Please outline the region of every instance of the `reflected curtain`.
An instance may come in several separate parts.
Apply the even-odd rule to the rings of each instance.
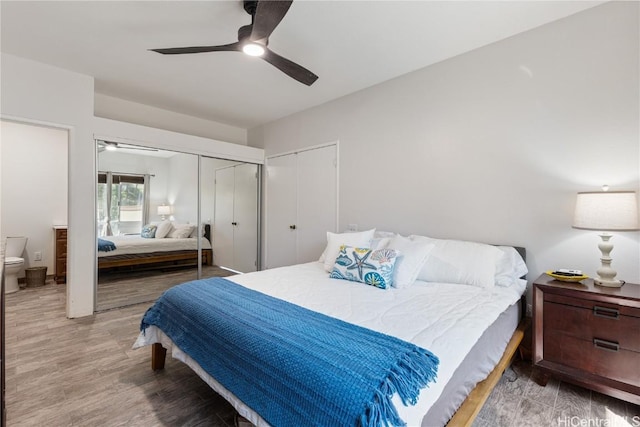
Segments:
[[[106,172],[106,205],[107,203],[105,222],[102,234],[104,236],[112,236],[113,234],[111,225],[110,220],[111,222],[110,212],[111,214],[112,194],[112,172]]]
[[[143,226],[149,223],[150,213],[150,175],[145,173],[144,178],[144,191],[143,198],[144,196],[143,207]]]

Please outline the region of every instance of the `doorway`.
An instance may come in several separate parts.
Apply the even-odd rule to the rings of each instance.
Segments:
[[[18,275],[21,288],[26,286],[24,269],[32,267],[47,267],[47,280],[51,281],[55,273],[57,255],[66,259],[66,254],[56,254],[54,242],[54,227],[66,227],[68,210],[68,157],[69,133],[67,129],[2,119],[0,123],[0,196],[0,235],[3,241],[7,236],[23,236],[28,238],[26,247],[21,257],[24,261],[23,267]]]

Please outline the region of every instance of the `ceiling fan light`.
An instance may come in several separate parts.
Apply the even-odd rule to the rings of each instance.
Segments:
[[[242,48],[243,52],[248,55],[251,56],[262,56],[265,52],[265,48],[261,44],[250,42],[251,43],[246,43]]]

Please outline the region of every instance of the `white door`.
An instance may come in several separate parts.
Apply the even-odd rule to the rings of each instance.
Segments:
[[[243,164],[233,168],[235,171],[235,180],[233,218],[234,237],[233,246],[233,270],[239,271],[245,273],[257,270],[257,176],[258,166],[253,164]]]
[[[298,152],[297,172],[298,176],[297,211],[297,263],[303,263],[318,260],[326,246],[326,231],[337,232],[337,170],[336,145]]]
[[[219,169],[215,171],[215,208],[213,230],[213,252],[214,264],[219,266],[233,269],[234,259],[234,227],[232,224],[234,220],[234,166],[229,168]]]
[[[326,245],[326,232],[337,230],[337,145],[323,147],[271,158],[267,160],[266,253],[266,268],[271,268],[318,260]]]
[[[267,166],[267,201],[268,205],[266,209],[266,268],[271,268],[296,264],[296,248],[297,188],[297,154],[292,154],[268,159]]]

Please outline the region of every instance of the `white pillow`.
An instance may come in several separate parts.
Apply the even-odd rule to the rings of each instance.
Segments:
[[[391,238],[397,235],[397,233],[388,231],[382,231],[376,230],[373,238]]]
[[[527,274],[528,270],[526,264],[516,249],[510,246],[498,246],[497,248],[503,252],[503,256],[499,258],[496,265],[495,282],[496,285],[506,287],[518,282],[519,279]]]
[[[434,239],[422,236],[411,236],[412,240],[418,240],[435,243],[435,245],[418,276],[420,280],[432,282],[465,284],[489,289],[494,287],[495,283],[496,263],[503,254],[501,250],[493,246],[480,243],[464,241]]]
[[[170,221],[166,220],[168,221],[163,221],[159,224],[158,224],[155,236],[155,238],[165,238],[170,233],[173,228],[173,226]]]
[[[185,225],[177,225],[177,224],[173,226],[173,230],[166,237],[173,238],[189,238],[192,233],[196,227],[195,225],[183,224]]]
[[[390,240],[386,247],[389,249],[394,249],[400,252],[400,257],[396,263],[395,272],[395,276],[393,282],[393,286],[397,288],[402,288],[407,287],[414,283],[418,276],[429,254],[434,247],[433,243],[425,241],[414,241],[398,234]]]
[[[340,246],[345,245],[360,248],[370,248],[371,241],[374,235],[375,229],[360,232],[344,233],[339,234],[330,232],[327,232],[327,245],[323,255],[325,259],[320,258],[324,263],[324,267],[327,272],[331,272],[335,263],[337,257],[340,251]]]
[[[389,243],[392,239],[389,237],[384,237],[378,238],[374,237],[371,241],[370,246],[371,249],[376,250],[387,248]]]

